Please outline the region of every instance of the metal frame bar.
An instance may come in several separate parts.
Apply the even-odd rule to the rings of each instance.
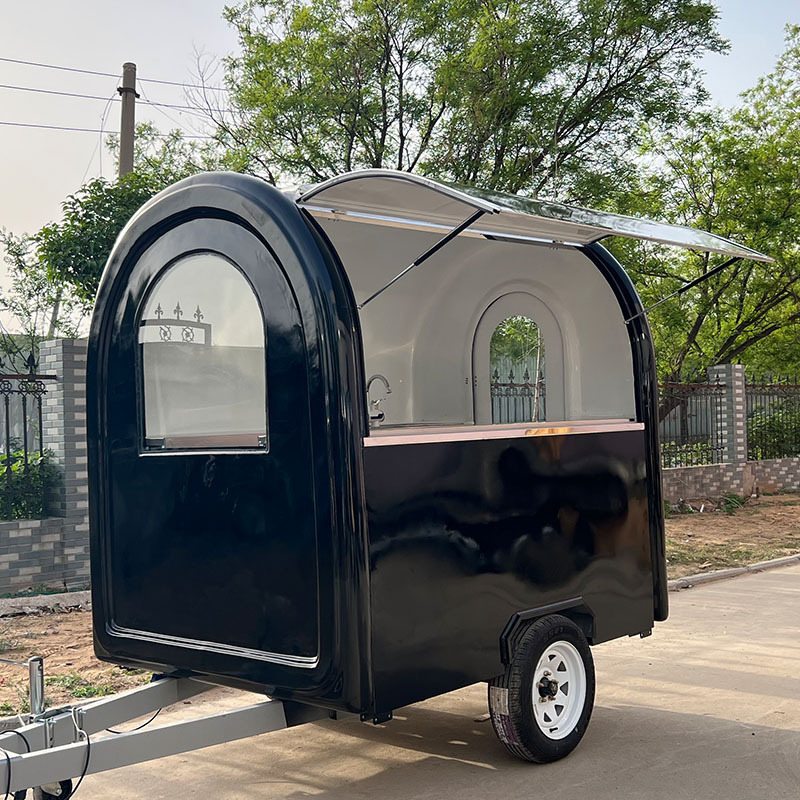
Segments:
[[[44,712],[14,732],[0,733],[0,747],[9,753],[9,760],[0,757],[0,786],[6,786],[10,776],[11,792],[58,782],[84,774],[92,774],[270,732],[326,716],[325,710],[310,707],[301,714],[288,715],[283,700],[269,700],[203,717],[92,739],[87,746],[87,739],[115,725],[134,719],[210,690],[215,686],[188,678],[163,678],[151,684],[77,707],[65,707]]]
[[[414,268],[420,265],[465,230],[478,219],[484,215],[485,210],[479,209],[452,229],[433,245],[421,254],[404,269],[388,282],[357,306],[358,310],[362,310],[365,306],[384,292]]]
[[[652,304],[642,309],[632,316],[623,321],[627,325],[639,317],[648,313],[662,304],[673,298],[681,295],[687,291],[708,279],[714,276],[728,267],[742,260],[746,256],[737,256],[729,259],[717,266],[675,291]]]

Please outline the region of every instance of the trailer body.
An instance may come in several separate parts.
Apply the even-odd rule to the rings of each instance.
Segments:
[[[381,720],[403,705],[500,675],[512,656],[519,633],[529,621],[557,612],[576,623],[591,644],[626,635],[646,634],[668,613],[657,423],[657,385],[651,336],[640,301],[626,272],[596,240],[615,233],[752,258],[764,257],[709,234],[516,198],[462,190],[402,173],[363,171],[295,192],[281,192],[257,179],[228,173],[202,175],[180,182],[151,200],[123,230],[106,268],[93,317],[87,370],[92,582],[96,653],[106,661],[261,691],[272,697]],[[547,418],[493,425],[488,401],[488,340],[499,321],[518,315],[535,316],[547,349]],[[369,387],[377,377],[387,390],[379,413]]]

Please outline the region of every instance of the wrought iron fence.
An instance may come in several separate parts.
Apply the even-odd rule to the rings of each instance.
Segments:
[[[767,375],[758,377],[752,374],[745,382],[748,460],[752,461],[796,456],[800,455],[800,385],[797,377]]]
[[[47,381],[55,380],[55,376],[31,374],[0,374],[0,380],[2,447],[0,451],[0,519],[34,519],[46,516],[48,497],[59,477],[50,454],[44,447],[43,404]]]
[[[500,370],[496,367],[492,372],[490,389],[492,408],[492,423],[536,422],[546,420],[546,404],[544,376],[540,370],[532,376],[526,367],[518,383],[513,367],[501,376]]]
[[[724,462],[726,451],[724,437],[725,422],[723,401],[725,394],[725,383],[665,383],[660,385],[659,411],[662,466],[666,468],[704,465]]]

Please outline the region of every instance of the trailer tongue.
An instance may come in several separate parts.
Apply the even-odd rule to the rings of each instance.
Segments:
[[[145,723],[126,732],[110,729],[214,689],[214,685],[189,678],[162,677],[148,685],[82,705],[52,709],[32,716],[30,722],[17,729],[0,733],[0,747],[8,756],[0,761],[0,789],[13,793],[15,800],[24,800],[28,788],[41,787],[42,800],[65,800],[76,792],[84,776],[288,728],[310,721],[337,715],[315,707],[272,699],[211,715],[150,727]],[[43,689],[43,683],[30,686],[36,692]],[[70,776],[79,776],[73,784]]]

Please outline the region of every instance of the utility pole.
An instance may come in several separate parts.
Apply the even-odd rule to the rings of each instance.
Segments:
[[[129,62],[123,63],[122,84],[117,90],[122,97],[121,110],[120,144],[119,157],[119,177],[122,177],[133,170],[134,156],[135,110],[135,101],[139,96],[136,90],[136,64]]]

